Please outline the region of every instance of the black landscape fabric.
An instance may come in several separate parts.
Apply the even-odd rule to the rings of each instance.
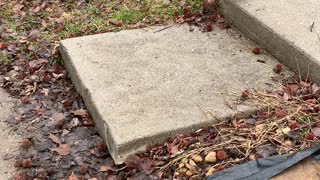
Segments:
[[[278,174],[284,171],[290,167],[298,163],[308,157],[312,157],[320,160],[320,144],[313,147],[291,154],[280,155],[263,158],[258,159],[254,161],[250,161],[244,164],[230,168],[224,170],[216,173],[208,178],[208,180],[265,180],[269,179]]]

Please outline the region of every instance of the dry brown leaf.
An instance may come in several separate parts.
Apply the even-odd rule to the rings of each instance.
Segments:
[[[60,145],[61,143],[60,139],[56,136],[54,134],[50,134],[49,136],[49,140],[50,139],[57,144],[59,144]]]
[[[76,110],[72,112],[75,116],[85,117],[87,115],[87,111],[83,109],[78,109],[80,110]]]
[[[65,117],[66,116],[62,113],[58,113],[54,114],[52,118],[56,121],[62,121]]]
[[[99,170],[101,172],[106,172],[111,170],[112,172],[114,170],[111,165],[107,165],[109,164],[105,165],[102,165]]]
[[[4,49],[8,47],[6,46],[9,45],[5,42],[0,42],[0,49]]]
[[[78,180],[77,176],[76,175],[73,175],[69,176],[68,180]]]
[[[60,155],[64,156],[70,154],[71,149],[69,144],[58,144],[60,145],[56,148],[49,149],[52,151],[55,151],[56,152]]]

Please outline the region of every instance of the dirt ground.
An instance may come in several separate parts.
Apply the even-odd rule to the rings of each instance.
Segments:
[[[2,180],[6,180],[12,177],[15,170],[13,166],[14,162],[14,155],[18,153],[19,142],[19,138],[12,129],[12,128],[7,125],[4,121],[11,116],[12,116],[15,99],[11,98],[10,97],[3,89],[0,89],[0,159],[1,157],[0,164],[0,179]]]

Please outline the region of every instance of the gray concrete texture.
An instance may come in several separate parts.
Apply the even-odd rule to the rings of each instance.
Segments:
[[[180,133],[186,134],[203,127],[235,115],[242,116],[259,108],[249,103],[237,104],[238,98],[242,91],[249,88],[262,89],[269,88],[268,84],[272,84],[271,77],[275,75],[272,70],[276,60],[268,54],[255,55],[250,51],[256,46],[234,30],[221,30],[217,28],[212,32],[206,33],[201,32],[196,28],[191,32],[193,28],[186,25],[176,25],[165,30],[155,33],[155,31],[164,27],[158,27],[101,34],[63,40],[61,44],[61,51],[67,68],[74,84],[84,100],[93,118],[100,133],[105,140],[111,154],[117,164],[123,162],[128,155],[136,152],[145,150],[146,146],[162,142],[166,139]],[[257,59],[265,60],[266,64],[257,62]]]
[[[305,78],[307,77],[311,77],[313,81],[320,82],[320,77],[319,73],[320,67],[320,15],[319,11],[320,7],[320,0],[301,0],[297,1],[285,0],[221,0],[222,11],[228,21],[234,25],[247,36],[257,43],[264,49],[268,51],[280,61]]]
[[[4,121],[13,116],[13,111],[12,111],[15,104],[16,100],[12,98],[2,89],[0,89],[0,159],[1,157],[0,164],[0,179],[2,180],[6,180],[12,178],[13,175],[15,170],[14,166],[14,155],[18,153],[18,150],[20,137],[16,135],[12,128],[7,125]]]

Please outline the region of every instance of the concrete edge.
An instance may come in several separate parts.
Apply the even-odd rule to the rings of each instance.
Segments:
[[[68,72],[72,82],[76,89],[79,94],[80,94],[84,101],[86,106],[91,114],[99,133],[103,138],[108,146],[111,156],[115,150],[114,148],[110,149],[114,144],[114,143],[111,138],[107,138],[111,136],[109,129],[106,125],[102,123],[103,121],[101,117],[102,117],[100,113],[96,111],[96,106],[92,100],[91,101],[91,96],[88,90],[88,89],[85,88],[83,83],[79,77],[79,75],[76,70],[70,59],[70,57],[66,49],[63,45],[63,41],[61,41],[60,44],[60,51],[63,59],[64,65],[66,68]]]
[[[63,43],[69,40],[64,40],[60,42],[60,49],[64,62],[64,64],[74,85],[86,104],[86,106],[91,114],[95,123],[99,133],[103,138],[108,148],[110,153],[116,164],[122,164],[126,159],[130,155],[139,152],[145,151],[147,146],[162,143],[169,138],[179,134],[189,134],[197,130],[225,120],[231,117],[218,117],[210,120],[210,121],[195,125],[178,129],[174,129],[151,136],[138,138],[132,141],[121,144],[116,144],[112,135],[112,129],[109,128],[106,123],[104,123],[103,117],[97,110],[96,104],[92,100],[91,93],[85,88],[84,84],[79,77],[80,77],[75,68],[71,60],[67,50]],[[231,116],[239,118],[244,118],[248,117],[253,113],[261,109],[262,108],[256,107],[250,110],[238,111]]]
[[[306,53],[287,39],[270,28],[264,24],[257,18],[241,7],[233,0],[220,0],[221,11],[225,18],[227,22],[236,27],[243,33],[248,37],[255,42],[262,48],[267,51],[282,63],[304,78],[311,78],[315,82],[320,82],[320,77],[318,73],[320,69],[320,64],[310,55]]]

